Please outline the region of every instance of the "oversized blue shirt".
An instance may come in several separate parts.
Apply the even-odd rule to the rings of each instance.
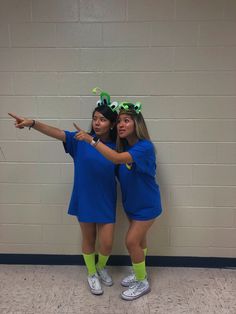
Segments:
[[[160,192],[159,187],[155,179],[156,173],[156,159],[154,146],[151,141],[145,140],[139,140],[135,145],[127,147],[125,151],[129,152],[133,159],[133,163],[129,165],[123,164],[119,166],[119,173],[118,175],[121,187],[123,207],[128,217],[134,220],[150,220],[160,215],[162,211]]]
[[[77,217],[80,222],[97,223],[114,223],[116,215],[116,190],[115,165],[104,157],[93,147],[89,144],[83,141],[79,141],[74,138],[76,132],[65,131],[66,141],[64,144],[65,151],[73,158],[74,164],[74,180],[72,193],[68,211],[68,214],[77,216]],[[115,143],[111,142],[107,142],[106,145],[113,149],[115,148]]]

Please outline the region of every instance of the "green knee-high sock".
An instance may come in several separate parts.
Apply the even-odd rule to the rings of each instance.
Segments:
[[[146,277],[146,270],[145,261],[138,263],[132,263],[134,272],[135,274],[136,279],[139,281],[144,280]]]
[[[145,258],[147,255],[147,248],[145,248],[143,250]]]
[[[95,260],[95,253],[87,254],[85,254],[83,253],[84,260],[88,271],[88,275],[94,275],[96,273]]]
[[[106,265],[107,262],[109,258],[109,256],[102,255],[100,252],[98,255],[98,261],[97,265],[96,265],[99,270],[103,269]]]

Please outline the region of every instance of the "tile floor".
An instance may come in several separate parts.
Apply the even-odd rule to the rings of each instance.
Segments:
[[[86,278],[86,271],[84,266],[47,266],[25,265],[0,265],[0,314],[75,314],[79,313],[86,314],[151,314],[155,313],[164,314],[168,313],[183,314],[183,313],[190,314],[214,314],[236,314],[236,269],[179,268],[157,267],[148,267],[148,272],[151,279],[151,284],[152,292],[137,300],[131,302],[122,300],[119,295],[123,288],[120,285],[120,281],[124,274],[127,274],[129,267],[124,267],[110,266],[108,268],[113,277],[115,284],[111,287],[104,287],[104,294],[100,296],[91,295],[88,289]]]

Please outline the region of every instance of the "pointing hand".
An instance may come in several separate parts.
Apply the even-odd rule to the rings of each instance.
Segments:
[[[80,141],[84,141],[88,143],[90,143],[92,141],[93,137],[83,130],[75,123],[73,123],[74,126],[77,131],[78,131],[75,136],[75,139]]]
[[[25,128],[23,127],[28,127],[32,125],[33,121],[34,120],[23,118],[24,117],[20,117],[12,113],[8,113],[11,117],[15,119],[15,127],[21,129]]]

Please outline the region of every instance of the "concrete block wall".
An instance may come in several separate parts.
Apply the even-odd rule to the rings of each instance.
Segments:
[[[84,128],[88,128],[96,99],[91,94],[91,89],[97,85],[110,92],[114,99],[140,100],[144,105],[143,112],[157,149],[158,175],[162,193],[164,212],[153,227],[149,235],[149,255],[190,256],[236,257],[236,28],[236,2],[231,0],[16,0],[0,0],[0,253],[20,253],[80,254],[81,235],[77,221],[66,214],[73,177],[73,168],[70,158],[65,154],[61,143],[31,130],[16,130],[7,113],[14,112],[23,116],[35,118],[61,128],[73,129],[72,122],[76,121]],[[127,225],[119,200],[116,233],[113,254],[127,254],[122,241]]]

